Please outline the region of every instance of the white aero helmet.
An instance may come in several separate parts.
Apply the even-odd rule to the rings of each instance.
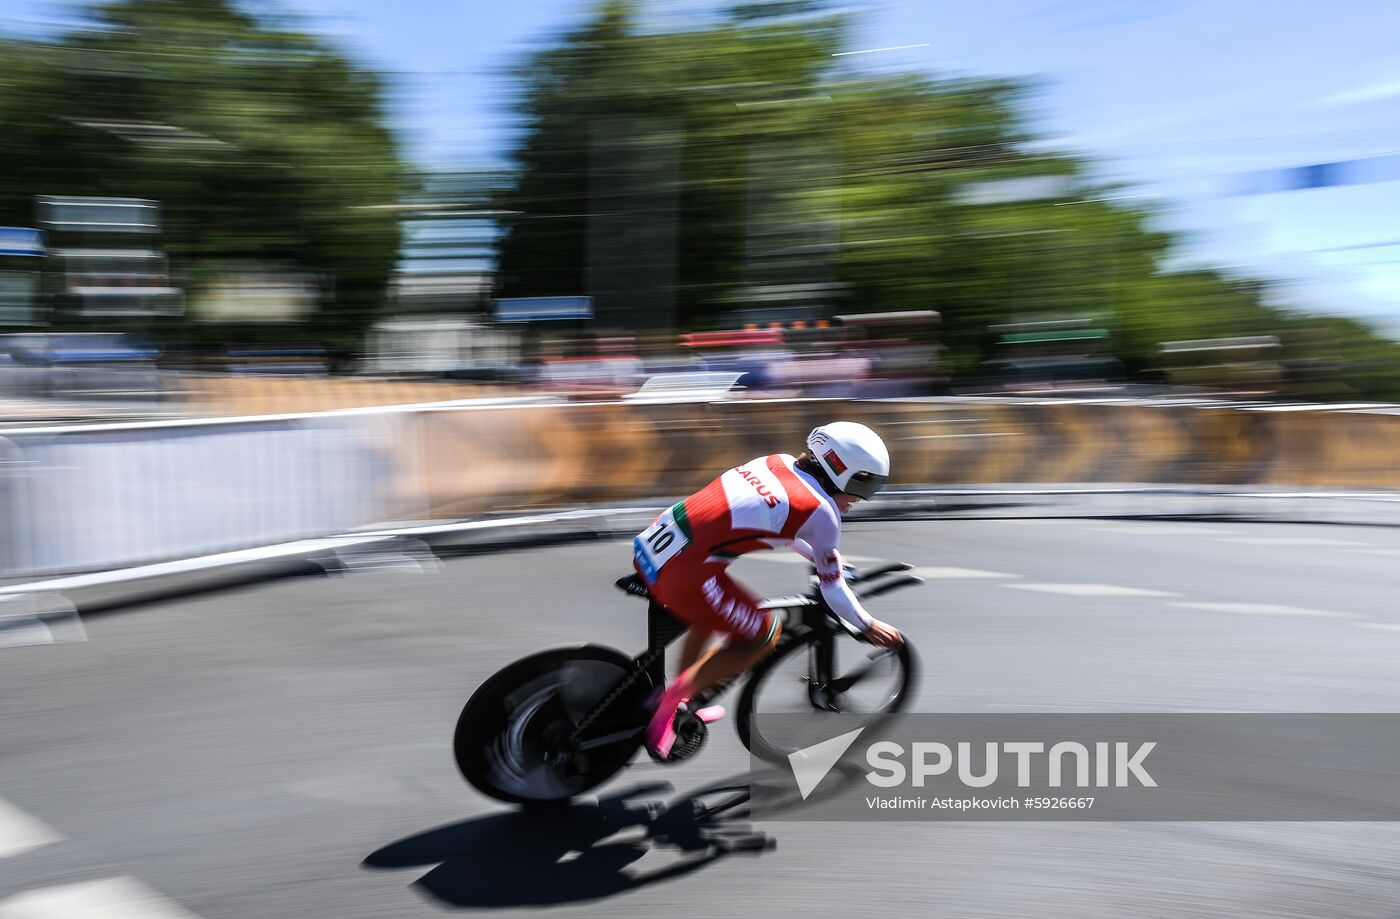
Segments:
[[[814,428],[807,437],[806,445],[838,490],[865,499],[872,498],[888,480],[890,465],[888,450],[879,436],[867,426],[852,422],[836,421]]]

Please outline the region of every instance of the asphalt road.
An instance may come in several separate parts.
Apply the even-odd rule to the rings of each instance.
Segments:
[[[747,781],[747,756],[724,723],[698,759],[670,769],[642,761],[603,789],[601,799],[543,816],[522,814],[479,797],[455,774],[449,739],[459,707],[477,684],[502,664],[542,647],[592,641],[636,651],[644,642],[643,606],[609,587],[629,566],[625,544],[588,543],[449,560],[435,571],[381,570],[275,582],[87,617],[87,640],[0,649],[0,919],[79,917],[414,917],[464,910],[653,917],[741,913],[760,916],[910,914],[956,917],[1393,917],[1400,913],[1400,829],[1389,824],[751,823],[739,806],[706,818],[696,806],[739,800]],[[1400,614],[1393,601],[1400,528],[1095,520],[853,522],[845,538],[849,555],[914,562],[930,582],[871,603],[917,642],[926,665],[918,711],[1400,711]],[[735,572],[766,593],[801,589],[800,565],[744,559]]]

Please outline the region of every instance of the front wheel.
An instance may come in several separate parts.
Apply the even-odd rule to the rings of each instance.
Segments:
[[[640,745],[646,720],[645,701],[653,685],[647,672],[634,673],[635,661],[613,649],[592,645],[544,652],[513,663],[485,681],[463,708],[454,736],[454,753],[459,770],[476,789],[498,800],[522,804],[561,802],[598,786],[623,768]],[[635,677],[588,730],[591,737],[614,735],[617,739],[579,751],[570,741],[580,721],[630,674]]]
[[[841,714],[847,730],[853,723],[870,729],[899,711],[914,693],[917,676],[917,660],[908,642],[894,649],[876,647],[858,639],[843,630],[808,629],[796,634],[756,667],[740,698],[737,729],[742,742],[754,754],[768,761],[785,762],[791,752],[830,737],[832,729],[823,725],[824,715]],[[802,715],[800,719],[776,717]]]

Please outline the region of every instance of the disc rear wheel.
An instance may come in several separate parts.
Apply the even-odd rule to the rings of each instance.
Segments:
[[[599,785],[622,769],[640,746],[646,718],[645,701],[653,686],[649,674],[640,672],[585,732],[594,743],[573,743],[579,725],[606,695],[614,691],[634,670],[634,660],[614,650],[593,645],[545,652],[518,661],[489,678],[468,701],[459,719],[453,742],[458,769],[475,788],[492,797],[514,803],[561,802]]]

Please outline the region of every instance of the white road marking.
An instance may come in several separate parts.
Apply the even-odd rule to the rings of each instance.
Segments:
[[[1148,589],[1101,584],[1069,583],[1030,583],[1028,584],[1004,584],[1003,587],[1074,596],[1097,597],[1171,597],[1180,595],[1173,593]]]
[[[88,636],[77,612],[25,616],[12,616],[0,617],[0,648],[53,644],[65,642],[86,641]]]
[[[0,858],[15,856],[31,850],[62,841],[64,837],[59,833],[26,813],[0,799]]]
[[[0,648],[10,648],[37,645],[53,644],[55,640],[54,635],[47,625],[37,618],[17,618],[0,621]]]
[[[1104,711],[1104,706],[1060,704],[1012,703],[987,703],[988,708],[1012,711],[1033,710],[1056,711],[1073,711],[1100,712]]]
[[[30,890],[0,901],[0,919],[199,919],[195,915],[131,877],[123,876]]]
[[[42,620],[44,624],[49,630],[54,643],[87,641],[88,637],[80,616],[75,612],[69,615],[46,617]]]
[[[1357,622],[1352,624],[1358,627],[1384,631],[1400,631],[1400,624],[1396,623]]]
[[[1350,551],[1362,554],[1368,554],[1395,557],[1400,555],[1400,549],[1354,549]]]
[[[76,608],[63,594],[52,592],[38,592],[21,594],[0,594],[0,649],[6,648],[86,640],[87,636]]]
[[[950,579],[1019,578],[1021,575],[978,569],[955,567],[917,567],[911,572],[926,579]]]
[[[1249,615],[1304,616],[1340,618],[1353,616],[1349,613],[1305,608],[1277,604],[1261,603],[1207,602],[1172,602],[1172,606],[1212,612],[1222,612]]]
[[[1266,546],[1365,546],[1370,544],[1363,542],[1323,538],[1299,537],[1216,537],[1217,541]]]
[[[1229,531],[1222,528],[1216,528],[1166,524],[1143,524],[1134,526],[1116,526],[1096,527],[1090,528],[1096,532],[1120,534],[1158,536],[1159,535],[1205,535],[1220,536]]]

